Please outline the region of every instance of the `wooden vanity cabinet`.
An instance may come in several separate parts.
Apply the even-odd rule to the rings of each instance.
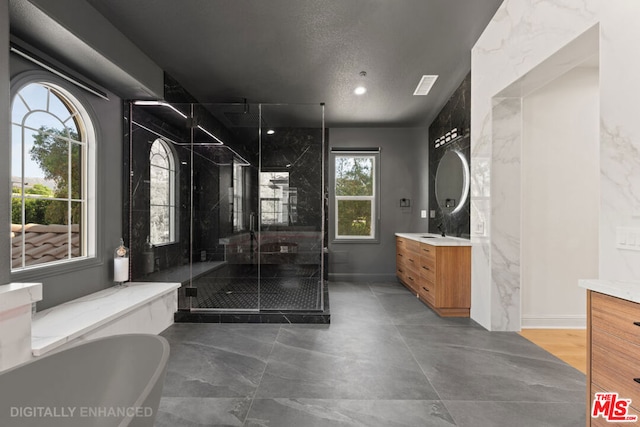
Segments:
[[[396,270],[398,279],[420,299],[442,317],[470,317],[471,246],[442,246],[430,245],[402,237],[396,237]]]
[[[629,415],[640,415],[640,304],[589,290],[587,294],[587,405],[587,426],[631,425],[635,423],[610,423],[602,417],[592,418],[591,413],[596,392],[617,392],[620,399],[631,399],[631,406],[628,411]]]

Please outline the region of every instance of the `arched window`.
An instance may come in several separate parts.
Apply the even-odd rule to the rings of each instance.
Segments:
[[[11,133],[12,143],[12,178],[11,213],[12,271],[38,266],[42,266],[95,256],[95,214],[94,197],[88,197],[95,194],[95,170],[94,155],[95,133],[89,116],[81,102],[62,86],[44,81],[33,81],[19,88],[12,99]]]
[[[172,243],[176,241],[176,228],[175,213],[176,209],[175,194],[175,165],[173,152],[166,142],[159,138],[152,143],[150,153],[150,240],[153,245]]]

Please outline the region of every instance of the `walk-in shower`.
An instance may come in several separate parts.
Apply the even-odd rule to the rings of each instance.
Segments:
[[[128,104],[125,156],[127,195],[124,223],[131,252],[131,279],[138,281],[167,281],[183,283],[179,293],[179,310],[183,313],[197,313],[203,318],[212,313],[231,315],[277,313],[324,313],[326,306],[324,247],[326,224],[324,188],[326,151],[324,121],[324,106],[319,104],[174,104],[152,101],[135,101]],[[238,315],[229,321],[239,321]]]

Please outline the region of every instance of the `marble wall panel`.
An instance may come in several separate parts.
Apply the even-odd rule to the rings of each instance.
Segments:
[[[640,94],[640,85],[636,77],[640,71],[640,58],[628,53],[635,51],[640,37],[640,27],[635,24],[640,12],[636,1],[628,0],[615,1],[615,7],[605,0],[505,0],[472,50],[471,149],[472,190],[471,211],[471,231],[473,246],[472,317],[488,329],[501,330],[518,330],[520,317],[519,280],[514,279],[520,244],[514,232],[520,213],[518,202],[505,198],[515,193],[514,183],[520,180],[520,167],[508,167],[515,152],[504,145],[504,133],[510,130],[510,120],[500,121],[493,116],[504,112],[496,106],[496,97],[537,68],[545,71],[549,79],[578,62],[543,68],[544,64],[567,46],[595,31],[597,43],[591,43],[596,56],[582,60],[595,60],[599,65],[600,139],[600,181],[599,272],[601,279],[636,280],[640,275],[640,252],[616,248],[616,227],[640,227],[640,126],[635,105]],[[483,191],[485,181],[490,181],[490,195]]]
[[[470,115],[471,75],[470,72],[445,105],[429,128],[429,207],[431,211],[435,211],[435,218],[429,218],[429,231],[433,233],[439,233],[438,226],[441,225],[447,235],[468,238],[470,233],[470,199],[466,200],[461,209],[454,213],[445,213],[436,198],[435,185],[437,171],[440,160],[450,150],[455,150],[461,153],[469,164],[470,158],[470,140],[469,135]],[[442,146],[435,148],[435,140],[455,128],[462,137]]]

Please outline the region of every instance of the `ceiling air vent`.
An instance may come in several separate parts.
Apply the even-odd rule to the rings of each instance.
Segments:
[[[413,95],[418,96],[423,96],[428,94],[439,75],[423,75],[414,92]]]

